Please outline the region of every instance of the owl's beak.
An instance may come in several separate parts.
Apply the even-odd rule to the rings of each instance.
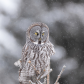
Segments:
[[[38,44],[41,44],[41,38],[38,39]]]
[[[41,41],[41,38],[39,38],[39,41]]]

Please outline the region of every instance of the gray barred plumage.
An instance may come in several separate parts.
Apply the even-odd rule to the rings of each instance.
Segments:
[[[43,23],[35,23],[31,25],[28,29],[26,33],[26,43],[23,48],[22,51],[22,56],[21,60],[20,60],[14,64],[17,65],[20,67],[19,74],[19,80],[21,84],[29,84],[30,80],[31,81],[36,84],[37,84],[38,80],[39,78],[39,80],[44,77],[48,74],[50,70],[49,68],[50,64],[49,66],[50,62],[50,56],[54,54],[55,53],[54,48],[52,44],[49,40],[49,30],[48,26]],[[34,40],[34,34],[32,38],[31,32],[35,33],[38,29],[39,33],[38,31],[38,36],[39,34],[40,36],[36,37],[36,35]],[[43,37],[43,36],[40,35],[42,33],[42,32],[46,32],[43,34],[45,34],[47,35]],[[41,40],[38,39],[41,38]],[[34,30],[35,32],[33,32]],[[36,44],[35,42],[36,40]],[[42,42],[39,42],[40,41]]]

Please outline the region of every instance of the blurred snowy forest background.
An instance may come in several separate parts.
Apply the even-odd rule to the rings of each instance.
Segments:
[[[25,43],[26,40],[25,33],[28,27],[34,22],[41,22],[45,23],[49,26],[50,32],[50,40],[54,45],[56,53],[55,55],[51,57],[51,67],[53,70],[53,72],[51,72],[51,84],[54,84],[55,80],[56,80],[57,76],[62,68],[63,65],[67,65],[66,69],[59,80],[60,84],[84,84],[84,0],[0,0],[0,84],[19,84],[18,77],[18,68],[14,66],[14,62],[21,58],[21,54],[22,48]]]

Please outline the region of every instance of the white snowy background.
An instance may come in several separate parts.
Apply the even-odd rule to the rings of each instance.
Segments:
[[[66,69],[62,75],[61,79],[59,80],[60,82],[60,84],[84,84],[84,1],[82,0],[0,0],[0,84],[19,84],[18,77],[18,68],[14,66],[14,62],[21,58],[21,54],[22,48],[25,43],[25,33],[28,27],[34,22],[41,22],[45,23],[49,26],[50,32],[50,40],[54,45],[54,46],[56,53],[55,55],[51,57],[51,67],[53,70],[53,72],[51,72],[51,84],[54,84],[55,80],[56,80],[57,76],[62,68],[63,65],[66,65]]]

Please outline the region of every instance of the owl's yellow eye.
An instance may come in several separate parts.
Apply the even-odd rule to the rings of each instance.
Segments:
[[[36,33],[35,31],[35,35],[38,35],[37,31]]]
[[[44,35],[44,33],[41,34]]]

